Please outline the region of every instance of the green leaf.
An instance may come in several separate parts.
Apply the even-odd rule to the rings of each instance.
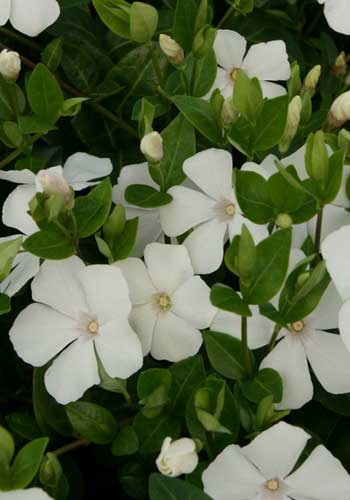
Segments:
[[[264,106],[263,96],[260,83],[257,78],[250,79],[245,72],[241,70],[237,70],[234,93],[233,94],[233,104],[235,108],[251,125],[255,126],[258,118]]]
[[[71,239],[59,228],[54,223],[50,223],[43,229],[29,236],[23,243],[23,248],[27,251],[43,259],[49,259],[58,260],[67,258],[71,256],[75,253],[75,247]]]
[[[175,14],[173,30],[173,36],[176,41],[181,45],[185,52],[189,52],[192,47],[192,43],[195,35],[194,30],[197,13],[197,3],[193,0],[177,0]]]
[[[112,444],[111,450],[113,455],[118,456],[124,456],[131,455],[137,452],[139,447],[139,441],[136,432],[132,426],[126,426],[121,428],[114,440]]]
[[[344,156],[344,152],[341,150],[334,153],[329,159],[329,169],[327,182],[325,187],[325,191],[323,197],[323,203],[327,204],[331,203],[335,198],[340,190],[343,174]]]
[[[130,10],[130,35],[132,40],[139,43],[143,43],[151,41],[154,34],[157,28],[158,22],[158,13],[156,9],[152,6],[141,2],[132,2]]]
[[[68,418],[76,432],[85,439],[97,444],[107,444],[112,441],[116,433],[117,423],[114,417],[106,408],[90,402],[79,401],[66,405],[66,411]]]
[[[58,37],[50,42],[45,48],[41,54],[41,58],[43,62],[48,68],[50,71],[55,72],[60,65],[62,57],[63,50],[63,37]]]
[[[151,419],[147,418],[140,413],[135,417],[133,425],[139,440],[140,445],[139,452],[143,455],[152,454],[159,451],[166,436],[176,439],[180,436],[181,428],[179,420],[166,415],[161,415]]]
[[[0,464],[5,465],[9,465],[13,457],[15,449],[15,446],[14,441],[11,435],[4,427],[0,426]]]
[[[38,471],[49,441],[48,438],[39,438],[28,443],[20,450],[15,459],[11,468],[11,482],[13,489],[24,489],[32,482]]]
[[[133,249],[136,240],[138,227],[138,223],[139,219],[137,217],[126,221],[125,227],[122,233],[115,240],[113,244],[113,248],[112,252],[114,261],[122,260],[128,257],[131,253]]]
[[[109,376],[99,358],[98,360],[98,364],[99,376],[101,381],[99,385],[104,389],[110,392],[119,394],[123,394],[126,400],[129,401],[130,397],[127,391],[127,384],[126,380],[124,380],[117,378],[113,378]]]
[[[59,117],[64,100],[63,94],[59,85],[55,78],[44,64],[40,63],[35,67],[28,81],[27,90],[28,98],[30,106],[34,113],[47,123],[55,123]]]
[[[268,179],[267,184],[269,196],[278,213],[292,213],[301,208],[305,199],[305,193],[293,186],[282,176],[280,172],[277,172]]]
[[[20,115],[24,112],[26,104],[25,97],[20,87],[15,83],[11,81],[5,80],[0,74],[0,120],[14,120]]]
[[[138,379],[137,388],[137,393],[140,400],[140,404],[143,406],[142,410],[142,414],[148,418],[153,418],[161,413],[168,400],[172,379],[171,373],[168,370],[160,368],[154,368],[141,372],[141,373]]]
[[[130,4],[123,0],[92,0],[94,6],[99,16],[105,25],[115,34],[125,38],[130,38]]]
[[[149,491],[150,500],[210,500],[210,497],[197,487],[183,480],[167,477],[160,474],[154,473],[150,476]]]
[[[101,226],[105,223],[111,208],[112,200],[112,188],[110,179],[106,178],[100,183],[92,189],[88,195],[79,197],[76,199],[74,209],[74,214],[76,218],[78,230],[78,234],[80,238],[85,238],[97,232]]]
[[[254,172],[246,171],[236,171],[236,193],[238,202],[242,211],[250,220],[258,224],[265,224],[274,219],[274,211],[269,194],[267,181],[260,175]]]
[[[265,100],[263,108],[256,122],[255,135],[253,147],[255,151],[265,151],[277,145],[282,136],[284,131],[287,118],[288,106],[288,96],[281,96],[276,98]]]
[[[208,332],[203,332],[206,350],[211,364],[216,371],[227,378],[232,379],[240,379],[244,377],[243,353],[241,341],[227,334],[212,331]]]
[[[174,413],[182,415],[183,413],[183,409],[192,393],[194,392],[205,379],[205,370],[202,356],[198,355],[173,364],[168,368],[172,376],[172,383],[169,396]]]
[[[151,186],[139,184],[134,184],[127,187],[125,194],[125,198],[128,203],[144,208],[153,208],[165,205],[172,201],[172,196],[164,192],[160,192]]]
[[[21,247],[23,238],[21,236],[14,239],[11,239],[7,241],[3,241],[0,245],[0,281],[3,281],[7,277],[11,270],[14,259],[17,255]]]
[[[6,421],[12,432],[23,438],[27,440],[32,440],[42,436],[42,434],[35,419],[32,414],[27,413],[23,412],[14,412],[6,416]]]
[[[244,396],[251,402],[258,403],[267,396],[273,395],[275,404],[282,400],[283,384],[282,379],[278,372],[270,368],[264,368],[257,373],[252,380],[246,380],[241,383],[241,390]]]
[[[11,299],[5,294],[0,293],[0,315],[6,314],[11,311]]]
[[[225,285],[215,284],[211,290],[210,297],[212,304],[220,309],[238,314],[242,316],[251,316],[252,314],[250,310],[248,305],[235,290]]]

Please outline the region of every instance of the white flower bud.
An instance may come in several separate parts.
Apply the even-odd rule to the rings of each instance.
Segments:
[[[338,128],[339,127],[348,120],[350,119],[350,91],[347,91],[336,98],[331,107],[328,117],[328,123],[330,126]]]
[[[287,117],[287,121],[283,136],[280,142],[279,146],[279,150],[283,153],[287,151],[297,131],[299,126],[302,108],[302,101],[300,96],[295,96],[289,104]]]
[[[221,112],[222,120],[224,125],[227,126],[235,122],[239,115],[239,114],[235,109],[233,105],[233,101],[232,97],[229,97],[225,99],[225,100],[222,107],[222,114]]]
[[[167,35],[161,34],[159,37],[159,43],[161,49],[168,58],[171,63],[175,65],[178,65],[182,63],[184,59],[184,52],[182,48],[174,39]]]
[[[314,94],[320,78],[321,72],[321,67],[320,65],[316,65],[309,71],[305,78],[304,83],[304,89],[308,91],[312,97]]]
[[[163,442],[160,453],[156,460],[156,464],[160,472],[164,475],[172,477],[176,477],[182,474],[189,474],[193,472],[197,466],[198,462],[198,456],[196,450],[196,444],[191,438],[181,438],[172,442],[172,438],[166,437]]]
[[[344,51],[342,51],[337,57],[335,61],[335,63],[332,69],[333,74],[342,76],[346,74],[347,69],[347,65],[346,56]]]
[[[21,60],[18,53],[5,49],[0,52],[0,74],[5,78],[11,80],[17,80],[21,69]]]
[[[161,161],[163,157],[163,140],[161,136],[158,132],[153,131],[153,132],[146,134],[142,139],[140,145],[141,152],[143,153],[149,162],[153,163],[157,163]]]
[[[38,191],[49,195],[62,194],[67,204],[70,202],[72,195],[72,190],[60,171],[50,169],[52,170],[40,170],[36,177],[36,184]]]

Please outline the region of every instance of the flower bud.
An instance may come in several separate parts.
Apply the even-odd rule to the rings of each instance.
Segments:
[[[309,134],[306,144],[305,163],[306,169],[309,176],[316,181],[325,184],[327,180],[328,176],[329,166],[329,161],[327,147],[325,141],[325,137],[323,131],[319,130],[314,134]]]
[[[333,128],[338,128],[342,126],[346,121],[350,119],[350,91],[347,91],[336,98],[331,107],[328,116],[327,123]]]
[[[293,221],[290,215],[285,213],[282,213],[278,215],[275,221],[276,226],[277,226],[282,229],[286,229],[290,227],[293,223]]]
[[[289,79],[287,84],[288,88],[288,95],[290,99],[292,98],[300,92],[302,85],[300,75],[300,68],[296,61],[291,64],[291,74],[290,79]]]
[[[303,86],[303,91],[305,91],[309,92],[312,97],[315,94],[316,88],[318,84],[321,74],[321,67],[320,65],[316,65],[309,71],[305,78]]]
[[[338,76],[342,76],[346,74],[347,68],[347,64],[346,57],[344,51],[342,51],[337,57],[334,65],[332,69],[332,73]]]
[[[182,474],[189,474],[193,472],[197,466],[198,462],[198,456],[196,450],[196,444],[191,438],[181,438],[172,442],[172,438],[166,437],[163,442],[160,453],[156,460],[156,464],[160,472],[164,475],[172,477],[176,477]]]
[[[181,64],[184,59],[184,52],[182,48],[174,39],[169,36],[165,34],[160,34],[159,39],[160,48],[163,52],[168,58],[170,62],[176,66]]]
[[[161,161],[163,157],[163,140],[161,136],[158,132],[153,131],[147,134],[143,137],[141,141],[140,146],[141,151],[150,163],[157,163]]]
[[[11,80],[17,80],[21,69],[21,60],[18,53],[5,49],[0,52],[0,74],[5,78]]]
[[[281,153],[285,153],[288,149],[297,131],[299,126],[302,108],[302,101],[300,96],[295,96],[289,104],[287,118],[286,126],[283,135],[279,144],[279,149]]]
[[[216,31],[212,26],[206,25],[198,32],[195,38],[193,43],[192,50],[194,57],[200,59],[206,56],[213,47],[216,36]]]
[[[61,171],[54,169],[48,169],[39,171],[36,177],[36,183],[38,191],[48,195],[62,195],[67,206],[67,208],[72,208],[72,203],[74,199],[73,193],[71,188],[63,176]]]
[[[338,144],[339,148],[343,149],[346,153],[348,153],[350,149],[350,133],[348,130],[344,129],[343,129],[339,132],[338,137]]]
[[[222,117],[223,124],[226,126],[230,125],[236,121],[239,115],[239,114],[236,110],[233,105],[233,101],[232,97],[229,97],[224,100],[221,113]]]

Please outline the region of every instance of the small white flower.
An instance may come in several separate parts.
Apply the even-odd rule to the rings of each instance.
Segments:
[[[171,63],[175,65],[179,65],[184,59],[184,52],[182,48],[174,39],[169,36],[165,34],[160,34],[159,39],[160,48],[169,59]]]
[[[63,169],[58,169],[54,171],[48,169],[46,170],[40,170],[36,176],[36,187],[38,192],[42,192],[48,195],[59,194],[63,195],[66,201],[68,202],[71,195],[71,191],[70,187],[68,183],[65,179],[63,175]]]
[[[271,82],[289,79],[291,72],[285,44],[282,40],[278,40],[252,45],[246,54],[247,44],[246,39],[237,32],[229,30],[218,30],[214,44],[214,49],[218,65],[217,76],[212,88],[208,95],[218,88],[225,98],[232,95],[234,87],[234,83],[238,69],[245,71],[250,78],[255,77],[259,79],[262,89],[264,97],[273,98],[285,94],[286,90],[282,86]]]
[[[328,117],[328,120],[330,124],[338,128],[342,126],[346,121],[350,120],[350,91],[347,91],[338,96],[335,100],[331,106]]]
[[[45,261],[32,283],[32,293],[35,303],[30,305],[19,314],[10,331],[10,338],[17,353],[24,361],[34,366],[43,366],[55,356],[57,356],[45,375],[45,384],[48,391],[59,403],[66,404],[80,398],[88,388],[100,382],[95,349],[107,373],[112,377],[127,378],[142,367],[142,352],[139,339],[129,325],[128,318],[131,308],[128,286],[120,270],[114,266],[100,265],[87,266],[76,256],[60,261]]]
[[[0,5],[0,26],[5,25],[9,20],[15,29],[28,36],[35,37],[56,21],[60,14],[60,10],[59,3],[55,0],[1,0]]]
[[[164,152],[163,149],[163,140],[161,136],[158,132],[154,131],[145,135],[142,139],[140,145],[141,152],[142,152],[149,162],[156,163],[160,162],[162,160]]]
[[[159,471],[164,475],[172,477],[176,477],[182,474],[189,474],[194,471],[198,464],[198,455],[197,455],[195,442],[189,438],[183,438],[173,441],[171,437],[166,437],[163,442],[160,453],[156,460],[156,464]]]
[[[0,491],[0,500],[52,500],[52,498],[43,490],[39,488],[30,488],[25,490],[15,490],[3,492]]]
[[[280,422],[262,433],[247,446],[229,445],[222,451],[203,473],[202,478],[205,492],[214,500],[323,500],[348,500],[350,496],[350,477],[340,462],[322,445],[317,446],[300,466],[295,469],[298,460],[311,436],[300,428],[292,426],[284,422]]]
[[[183,167],[184,172],[192,182],[200,188],[201,192],[182,186],[171,187],[168,192],[173,198],[172,202],[160,208],[161,224],[165,233],[170,236],[178,236],[193,228],[193,230],[183,242],[189,252],[195,272],[199,274],[205,274],[213,272],[219,268],[223,259],[223,247],[228,238],[232,239],[237,234],[241,233],[242,223],[246,224],[256,243],[267,237],[268,233],[265,226],[255,224],[242,216],[234,191],[232,178],[233,172],[231,155],[227,151],[215,149],[209,149],[196,154],[184,162]]]
[[[21,60],[17,52],[11,51],[5,49],[0,52],[0,74],[5,78],[11,80],[17,80],[21,69]]]
[[[328,23],[332,29],[338,32],[343,34],[350,35],[350,5],[348,0],[318,0],[319,4],[324,4],[324,13]]]
[[[122,270],[129,286],[131,299],[133,306],[130,318],[130,323],[140,338],[144,355],[150,353],[155,359],[176,362],[187,358],[197,353],[202,343],[202,336],[199,330],[209,327],[215,313],[215,309],[210,302],[210,289],[199,276],[195,276],[187,250],[183,245],[166,245],[158,243],[152,243],[147,246],[144,253],[145,265],[141,259],[129,258],[114,264]]]

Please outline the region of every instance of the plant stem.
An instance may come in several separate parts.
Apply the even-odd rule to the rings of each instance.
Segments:
[[[321,235],[322,231],[323,211],[323,207],[322,207],[317,216],[317,220],[315,233],[314,252],[318,255],[320,251]]]
[[[194,58],[193,66],[192,71],[190,86],[190,94],[193,95],[194,90],[195,86],[197,71],[197,66],[198,62],[196,58]]]
[[[247,317],[243,316],[241,318],[241,337],[243,353],[243,359],[245,372],[248,379],[252,378],[253,373],[251,361],[250,354],[248,346],[248,342],[247,321]]]
[[[80,439],[73,442],[63,446],[52,452],[57,456],[64,454],[68,452],[76,449],[80,447],[89,445],[90,443],[88,440],[84,439]]]
[[[152,62],[153,65],[157,76],[159,86],[162,87],[164,86],[163,77],[160,65],[154,50],[152,42],[151,42],[147,44]]]
[[[235,10],[233,6],[231,6],[226,12],[222,18],[219,22],[216,27],[219,28],[229,19],[234,12]]]
[[[280,325],[276,324],[269,343],[269,351],[273,351],[272,350],[275,346],[278,336],[279,333],[282,327]]]
[[[37,51],[41,51],[42,49],[40,45],[16,32],[14,32],[6,28],[2,27],[0,29],[0,35],[2,35],[6,36],[27,47]]]
[[[11,163],[19,156],[20,156],[23,151],[24,147],[24,145],[23,145],[18,148],[10,153],[7,157],[0,161],[0,169],[1,169]],[[32,145],[44,135],[40,133],[38,133],[29,139],[29,145]]]

